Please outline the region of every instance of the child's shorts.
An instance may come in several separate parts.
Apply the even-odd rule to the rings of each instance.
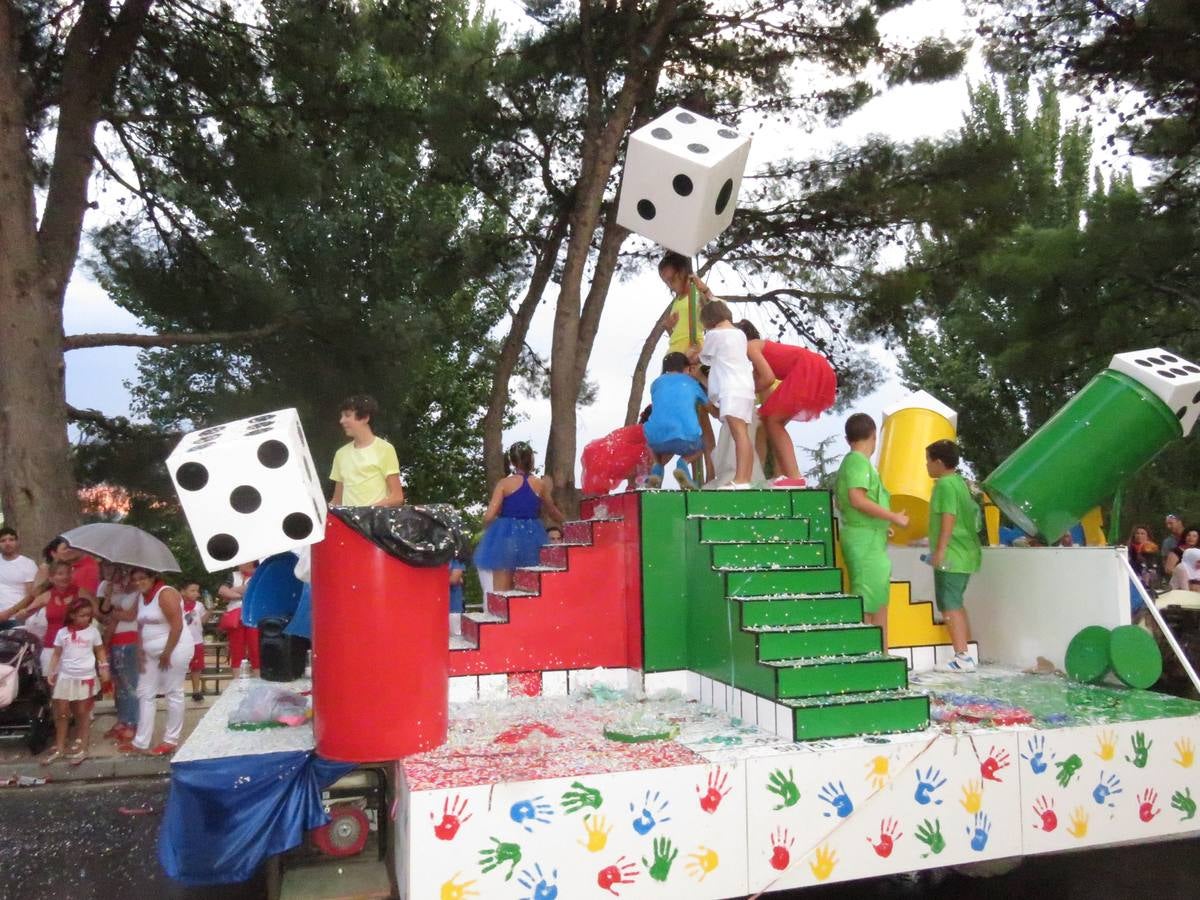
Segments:
[[[682,438],[675,438],[664,441],[660,444],[651,445],[651,450],[655,453],[669,454],[679,456],[688,456],[701,451],[703,447],[703,442],[701,438],[692,439]]]
[[[205,658],[205,649],[202,643],[195,644],[193,654],[188,667],[188,672],[202,672],[204,668]]]
[[[53,700],[78,701],[89,700],[99,692],[99,681],[95,678],[82,679],[63,675],[59,675],[55,682],[52,695]]]
[[[958,573],[939,570],[934,570],[935,599],[938,608],[943,614],[947,612],[961,610],[964,604],[964,593],[970,578],[970,573]]]
[[[728,417],[737,418],[748,424],[754,422],[756,405],[754,396],[741,397],[735,396],[726,397],[720,397],[718,408],[720,421],[725,422]]]

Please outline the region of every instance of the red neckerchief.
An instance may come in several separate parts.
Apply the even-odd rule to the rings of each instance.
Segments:
[[[68,624],[66,627],[73,642],[76,634],[91,627],[92,623],[90,621],[88,625],[81,628],[76,627]]]
[[[149,605],[158,590],[164,586],[164,582],[160,580],[156,580],[149,591],[142,595],[142,599],[143,605]]]

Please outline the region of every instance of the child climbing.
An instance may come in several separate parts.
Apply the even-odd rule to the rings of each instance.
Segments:
[[[876,448],[877,432],[873,419],[865,414],[856,412],[845,421],[845,434],[850,450],[839,467],[835,491],[841,521],[840,544],[849,575],[850,593],[862,596],[865,622],[878,626],[882,633],[884,652],[887,650],[887,606],[890,589],[891,562],[886,549],[889,526],[907,527],[907,513],[890,510],[890,497],[870,459]]]
[[[715,299],[701,308],[700,317],[706,331],[704,344],[700,353],[700,361],[710,367],[708,377],[708,395],[721,420],[729,429],[735,448],[735,470],[732,481],[721,489],[740,490],[749,488],[754,465],[754,447],[748,430],[755,413],[754,374],[747,352],[746,336],[733,325],[731,312],[725,303]]]
[[[659,277],[675,296],[671,306],[661,322],[669,337],[669,352],[680,352],[694,359],[703,344],[704,336],[696,310],[692,302],[691,294],[693,287],[698,295],[698,305],[713,299],[712,291],[693,272],[691,260],[674,251],[666,253],[659,264]]]
[[[982,526],[982,514],[958,468],[961,455],[957,444],[949,440],[937,440],[926,447],[927,472],[935,481],[930,504],[929,538],[931,551],[930,562],[934,570],[935,600],[950,634],[956,656],[939,668],[950,673],[975,671],[976,662],[968,653],[969,622],[964,605],[964,593],[972,573],[981,567],[981,548],[978,532]]]
[[[473,561],[477,568],[492,572],[491,591],[504,591],[512,589],[514,569],[539,564],[541,547],[547,543],[546,531],[540,519],[543,508],[548,516],[561,524],[564,517],[553,501],[551,478],[533,476],[533,451],[527,442],[515,442],[506,454],[506,465],[510,473],[496,484],[483,519],[486,530],[476,550]]]
[[[752,323],[743,320],[736,325],[748,336],[747,352],[754,370],[755,387],[760,404],[758,412],[759,420],[772,450],[778,475],[771,484],[777,487],[803,487],[806,483],[800,471],[791,437],[785,428],[789,420],[810,421],[831,407],[835,400],[837,381],[833,368],[824,357],[803,347],[763,340]]]
[[[696,379],[687,374],[689,363],[687,356],[681,352],[669,352],[663,360],[662,373],[651,385],[651,413],[644,426],[645,437],[656,460],[648,480],[650,487],[661,487],[666,465],[674,455],[679,457],[673,473],[682,489],[695,489],[697,486],[688,467],[702,454],[704,444],[699,417],[707,415],[707,394]]]

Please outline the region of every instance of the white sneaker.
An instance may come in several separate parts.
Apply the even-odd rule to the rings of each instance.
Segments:
[[[975,671],[977,667],[976,661],[967,653],[959,653],[945,663],[938,666],[937,670],[941,672],[954,673],[967,673]]]
[[[737,491],[750,490],[752,486],[748,483],[740,484],[731,482],[727,484],[719,487],[716,490],[727,491]]]

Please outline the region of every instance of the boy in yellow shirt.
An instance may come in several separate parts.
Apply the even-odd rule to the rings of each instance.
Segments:
[[[378,403],[369,395],[354,395],[342,403],[340,410],[340,424],[351,441],[336,452],[330,476],[335,483],[331,506],[365,506],[398,507],[404,504],[404,495],[396,451],[390,443],[374,434],[371,421],[378,412]]]

